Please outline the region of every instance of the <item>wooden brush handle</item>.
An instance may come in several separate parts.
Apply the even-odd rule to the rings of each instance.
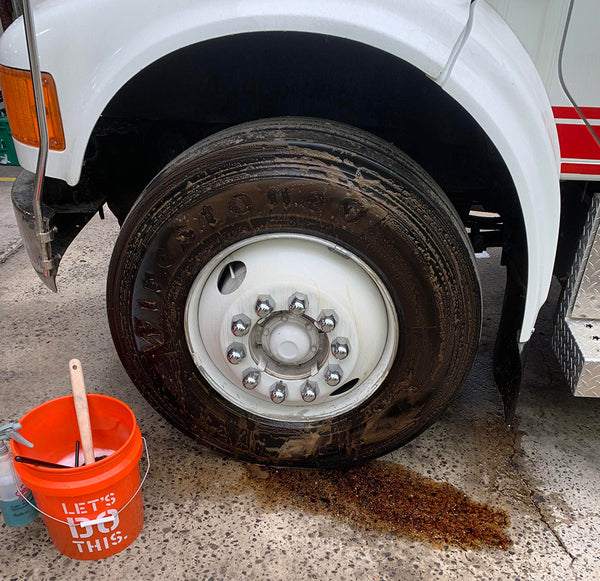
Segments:
[[[88,465],[95,462],[94,450],[88,404],[83,374],[80,361],[77,359],[72,359],[69,363],[69,368],[75,408],[83,452],[86,465]]]

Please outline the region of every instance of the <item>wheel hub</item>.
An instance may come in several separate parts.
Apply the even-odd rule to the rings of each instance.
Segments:
[[[366,264],[346,250],[319,238],[293,234],[269,234],[251,238],[231,247],[216,257],[204,267],[192,286],[186,307],[186,338],[197,367],[216,390],[232,403],[252,413],[280,421],[312,421],[345,413],[369,397],[383,381],[395,357],[399,333],[396,313],[390,296],[382,282]]]
[[[314,371],[322,366],[328,358],[329,342],[327,336],[319,331],[310,317],[303,315],[295,315],[284,311],[280,311],[273,314],[263,321],[259,321],[253,328],[250,344],[250,352],[258,368],[276,377],[290,379],[297,379],[309,377]]]
[[[263,332],[262,344],[272,357],[282,363],[293,364],[300,364],[312,356],[311,350],[316,352],[316,333],[310,334],[310,324],[304,325],[301,321],[289,320],[285,315],[281,317],[281,322],[277,321],[270,330],[265,329]]]

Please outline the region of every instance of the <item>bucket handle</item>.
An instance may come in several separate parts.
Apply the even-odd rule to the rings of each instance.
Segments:
[[[32,507],[43,515],[55,521],[70,527],[79,526],[84,528],[98,524],[101,524],[115,521],[117,515],[120,513],[130,504],[140,491],[148,475],[150,468],[150,460],[146,438],[142,437],[144,444],[147,465],[145,473],[138,488],[124,506],[111,516],[91,520],[87,520],[77,523],[71,523],[58,519],[53,516],[48,514],[32,503],[25,497],[18,486],[17,489],[19,496]],[[13,477],[15,476],[14,471],[15,469],[13,464]]]

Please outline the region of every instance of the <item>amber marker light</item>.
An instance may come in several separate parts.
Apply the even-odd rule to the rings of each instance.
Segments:
[[[39,147],[39,136],[31,73],[31,71],[11,68],[0,65],[0,84],[5,103],[8,120],[12,136],[15,140],[30,146]],[[51,75],[47,73],[42,73],[42,82],[48,129],[49,143],[50,150],[61,151],[65,149],[65,140],[55,84]]]

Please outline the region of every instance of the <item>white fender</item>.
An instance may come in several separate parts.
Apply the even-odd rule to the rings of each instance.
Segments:
[[[214,38],[241,33],[265,31],[294,31],[327,34],[358,41],[400,56],[434,78],[439,74],[468,19],[469,0],[304,0],[300,2],[296,0],[172,0],[168,3],[144,0],[107,0],[85,4],[78,0],[46,0],[36,5],[34,13],[41,69],[52,74],[56,83],[67,147],[64,152],[50,152],[46,172],[49,176],[63,179],[72,186],[78,182],[83,158],[93,127],[106,105],[124,84],[144,68],[165,55],[188,45]],[[22,22],[18,21],[0,39],[0,62],[8,66],[29,69]],[[16,142],[19,162],[27,169],[34,168],[38,150]]]
[[[467,23],[470,0],[244,0],[222,0],[216,1],[172,0],[168,4],[143,0],[106,0],[87,4],[76,0],[47,0],[36,4],[34,11],[42,71],[51,72],[56,83],[67,146],[63,152],[49,152],[47,174],[75,185],[79,179],[85,150],[94,125],[108,102],[128,80],[154,61],[178,49],[208,39],[247,32],[274,31],[316,32],[345,38],[376,47],[409,62],[434,79],[440,75]],[[550,107],[537,71],[509,28],[485,2],[478,3],[472,30],[449,76],[444,75],[444,88],[473,115],[497,146],[515,182],[526,222],[529,258],[527,302],[521,340],[528,340],[538,311],[548,292],[558,228],[558,145]],[[11,26],[0,39],[0,63],[18,68],[29,68],[21,23]],[[34,172],[38,149],[15,143],[21,166]]]
[[[443,88],[460,103],[480,125],[494,143],[509,169],[519,196],[527,237],[528,261],[528,282],[524,317],[520,335],[521,343],[528,341],[533,331],[538,312],[547,297],[551,281],[558,237],[560,210],[560,152],[554,119],[548,97],[539,75],[527,53],[505,22],[486,2],[479,2],[474,14],[472,30],[462,50],[452,73]]]

